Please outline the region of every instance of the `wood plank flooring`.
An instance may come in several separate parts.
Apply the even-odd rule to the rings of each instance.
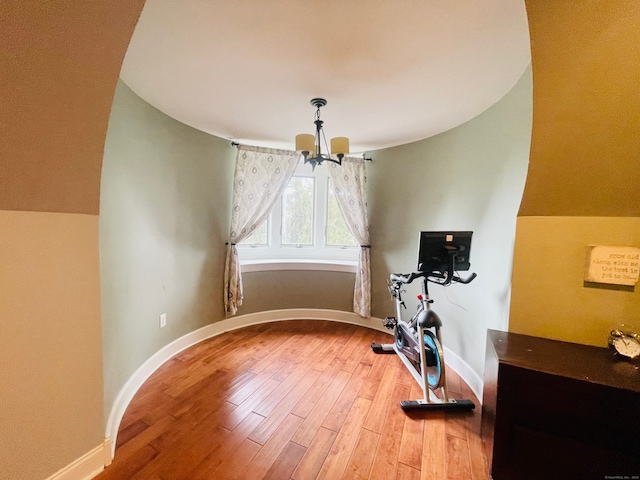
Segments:
[[[404,413],[398,404],[401,400],[421,398],[420,388],[395,355],[375,355],[370,348],[371,342],[388,343],[393,338],[380,332],[353,325],[326,321],[285,321],[253,326],[219,335],[185,350],[167,362],[153,374],[135,395],[121,422],[114,461],[96,478],[100,480],[144,479],[165,480],[251,479],[300,480],[322,479],[483,480],[488,479],[485,455],[480,438],[481,407],[467,386],[450,368],[446,373],[452,398],[471,398],[477,405],[472,412]]]

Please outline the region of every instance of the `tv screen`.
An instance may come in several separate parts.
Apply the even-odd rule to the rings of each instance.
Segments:
[[[470,269],[470,254],[472,231],[446,231],[426,232],[420,232],[418,260],[418,270],[422,271],[447,273],[451,274],[455,271],[466,271]]]

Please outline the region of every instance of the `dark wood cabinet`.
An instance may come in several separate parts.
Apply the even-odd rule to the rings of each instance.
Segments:
[[[580,480],[613,478],[640,479],[640,364],[616,358],[609,349],[496,331],[488,330],[483,399],[482,435],[493,480],[512,480],[573,479]]]

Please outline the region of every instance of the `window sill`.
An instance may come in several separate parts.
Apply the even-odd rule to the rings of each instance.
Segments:
[[[243,273],[270,271],[288,271],[295,270],[318,271],[328,271],[337,272],[356,273],[357,262],[351,261],[329,260],[288,259],[278,259],[276,260],[248,260],[240,261],[241,269]]]

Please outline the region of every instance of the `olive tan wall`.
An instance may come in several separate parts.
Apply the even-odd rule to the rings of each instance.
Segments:
[[[520,217],[518,223],[513,275],[510,331],[598,346],[606,346],[608,332],[622,323],[631,328],[640,329],[640,292],[617,288],[594,288],[583,283],[588,245],[631,245],[640,246],[640,219],[632,217],[556,217]]]
[[[639,217],[640,213],[640,77],[640,10],[635,0],[558,2],[533,0],[526,2],[530,28],[534,89],[532,142],[530,164],[525,191],[518,219],[514,263],[510,331],[603,346],[610,328],[621,323],[640,331],[640,290],[624,291],[608,288],[592,288],[582,285],[588,245],[640,245]]]
[[[15,480],[45,478],[100,445],[104,438],[98,239],[99,188],[104,139],[112,99],[123,57],[144,1],[140,0],[124,3],[107,1],[25,2],[9,0],[0,3],[0,67],[3,85],[0,89],[0,231],[0,397],[0,430],[5,440],[0,452],[0,477]]]
[[[636,217],[640,215],[640,170],[639,166],[640,136],[640,13],[637,0],[567,0],[560,2],[552,0],[531,0],[526,2],[530,32],[534,89],[531,158],[527,180],[519,216],[605,216]]]
[[[124,55],[144,1],[127,2],[125,6],[104,0],[93,1],[90,6],[80,0],[71,0],[63,2],[29,2],[9,0],[0,2],[0,16],[2,39],[0,58],[2,73],[0,128],[2,143],[0,169],[0,208],[7,210],[98,214],[100,177],[105,136],[114,91]]]
[[[0,326],[1,404],[0,428],[6,441],[0,452],[0,478],[15,479],[33,479],[44,478],[103,443],[102,394],[102,365],[100,327],[100,306],[98,248],[98,219],[97,215],[12,211],[0,211]]]

